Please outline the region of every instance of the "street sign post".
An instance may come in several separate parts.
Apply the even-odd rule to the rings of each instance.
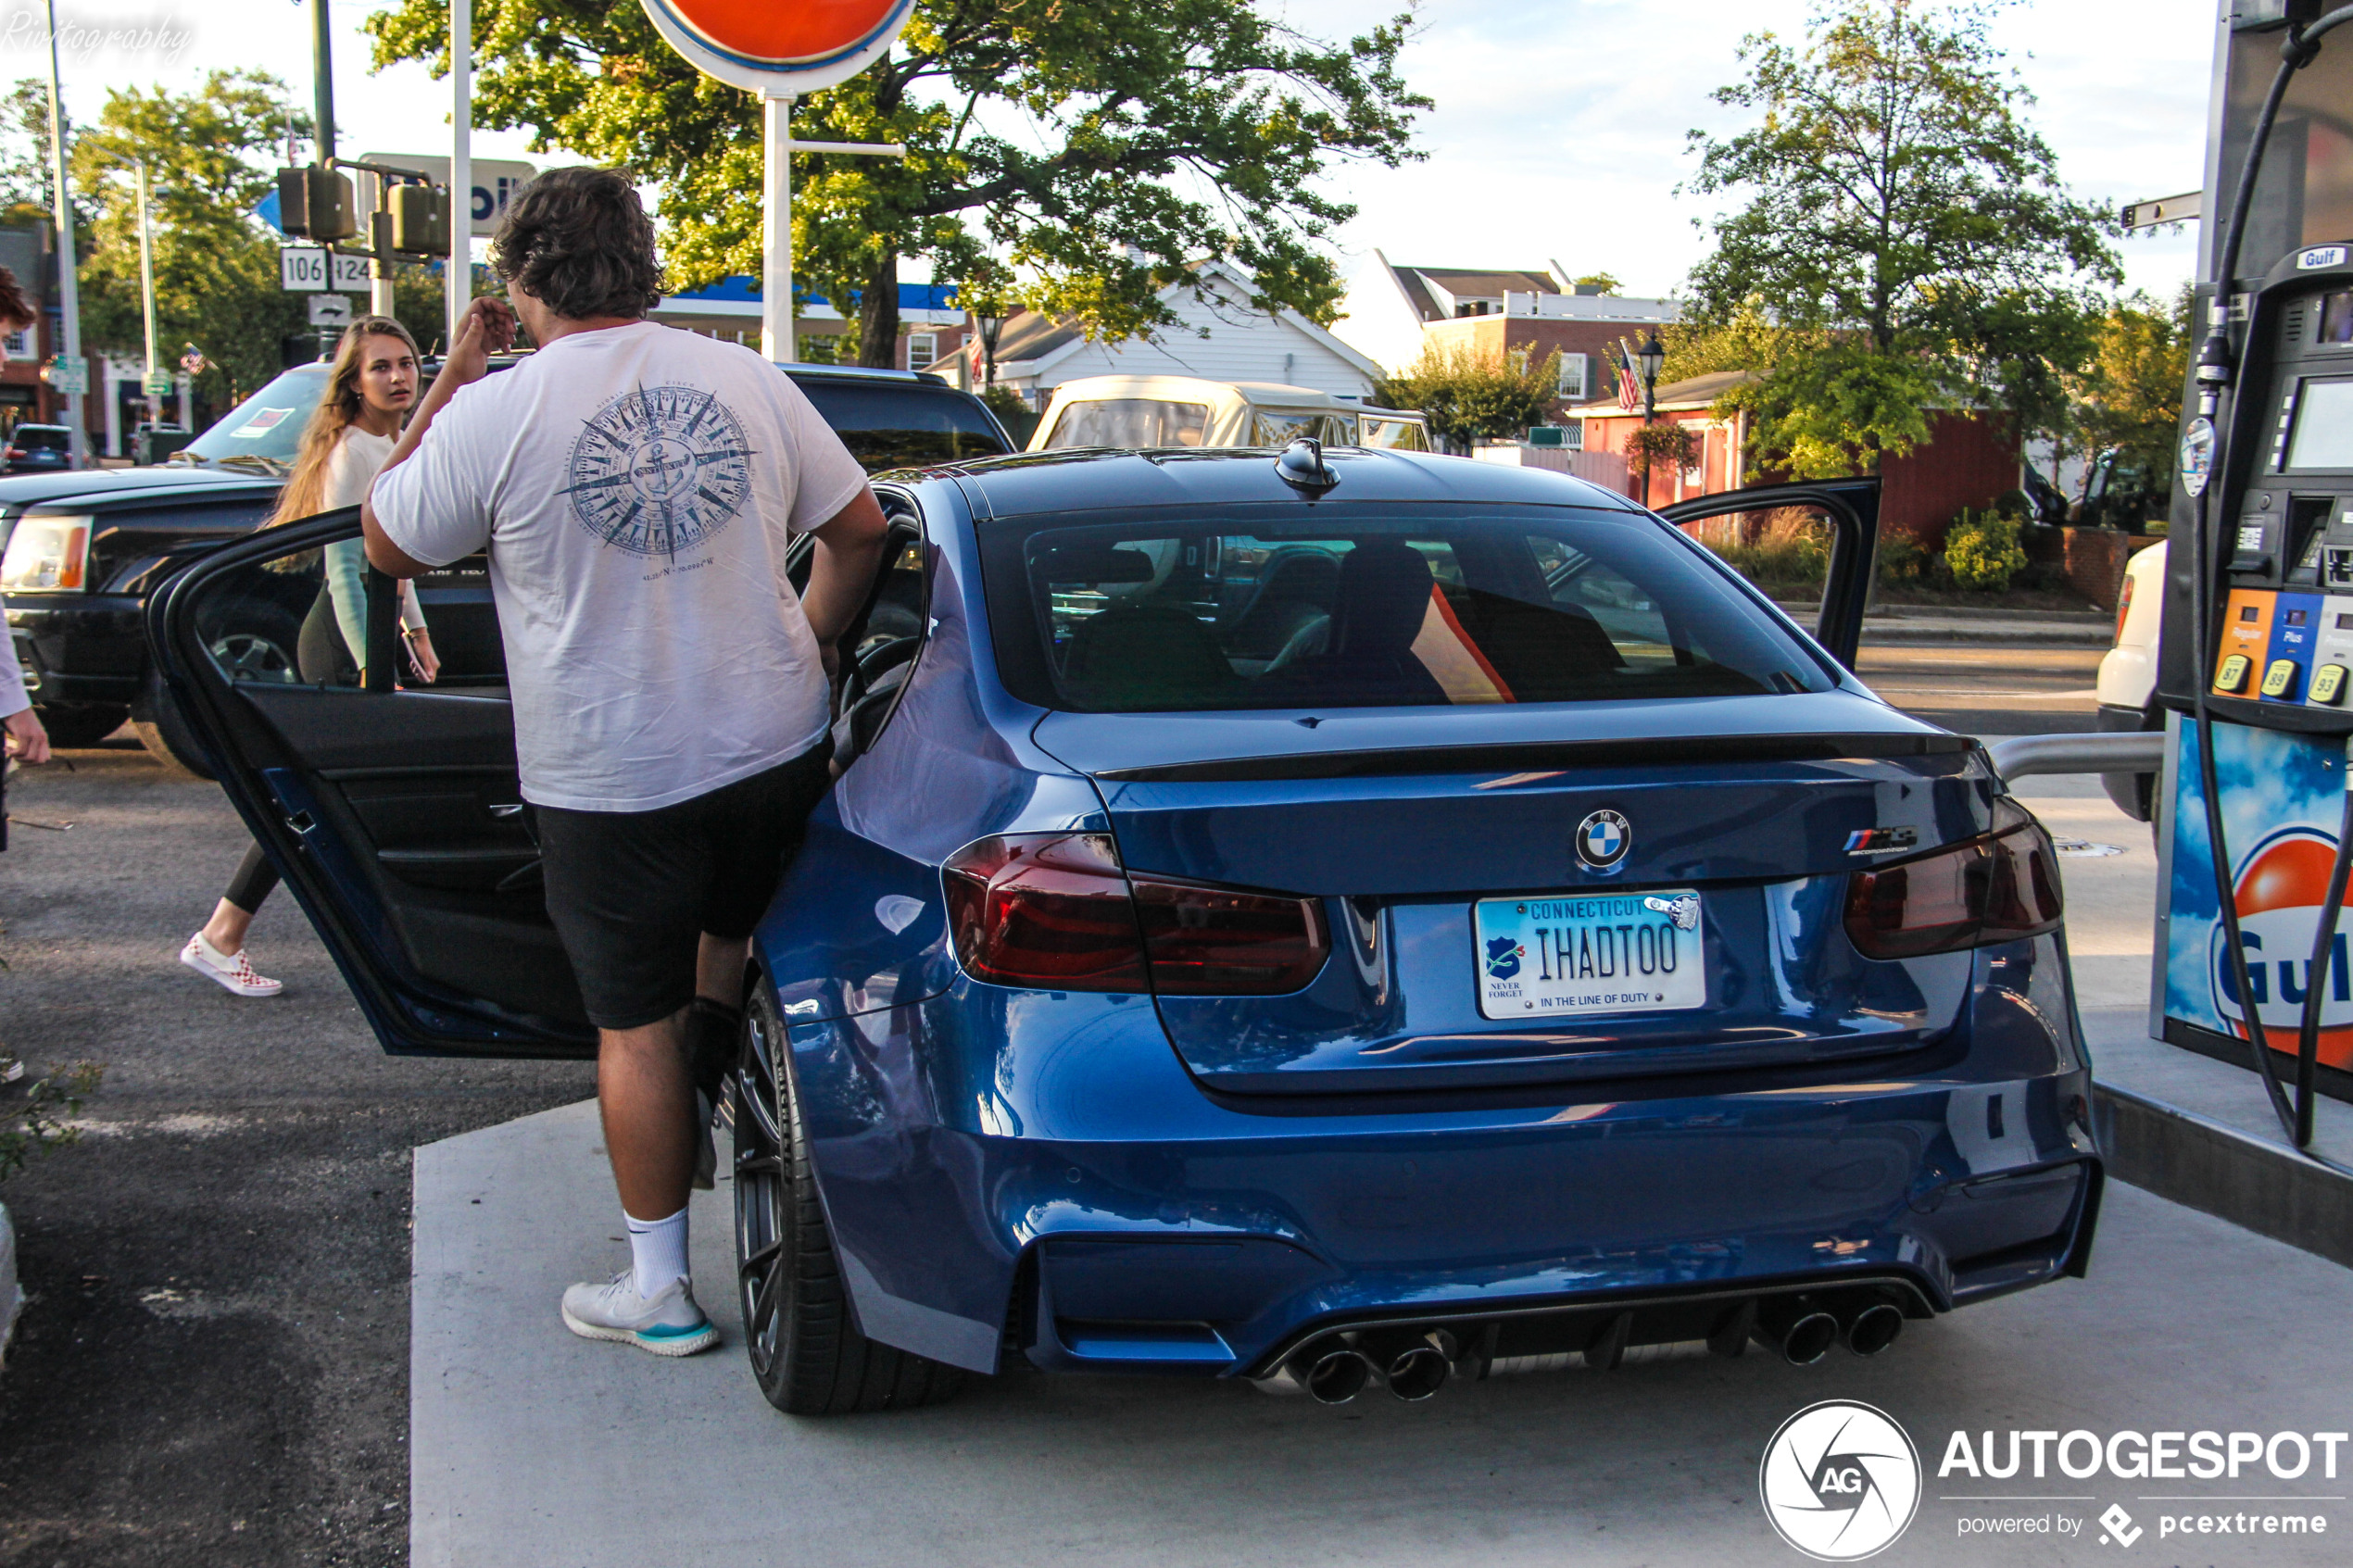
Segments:
[[[338,294],[320,294],[308,299],[308,320],[314,327],[342,328],[348,326],[353,318],[352,302],[348,296]]]
[[[89,385],[86,360],[77,357],[54,358],[44,364],[40,372],[43,380],[60,395],[70,397],[78,397],[88,395]]]
[[[640,0],[648,19],[673,48],[703,73],[722,82],[761,94],[765,104],[761,354],[772,360],[797,358],[793,322],[790,208],[790,154],[795,151],[904,157],[903,144],[793,142],[788,130],[790,106],[797,95],[846,82],[887,52],[912,13],[913,0],[832,0],[825,5],[788,6],[738,0]]]
[[[322,291],[327,285],[327,253],[320,247],[289,245],[281,248],[281,291]]]

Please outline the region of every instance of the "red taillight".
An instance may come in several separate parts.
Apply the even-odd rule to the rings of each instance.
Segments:
[[[1267,995],[1297,990],[1314,978],[1328,951],[1315,901],[1124,873],[1110,836],[1095,834],[992,835],[951,855],[943,869],[952,936],[960,963],[976,979],[998,985],[1066,991],[1155,991],[1171,995]]]
[[[1133,881],[1154,990],[1164,995],[1272,995],[1300,990],[1320,971],[1328,950],[1315,901],[1137,876]]]
[[[2134,581],[2128,573],[2123,579],[2120,594],[2113,645],[2120,646],[2125,624],[2133,594]]]
[[[1873,959],[1901,959],[2033,936],[2057,928],[2062,913],[2060,885],[2050,839],[2025,810],[2006,799],[1995,802],[1994,830],[1981,838],[1904,863],[1854,873],[1850,879],[1843,923],[1857,950]]]

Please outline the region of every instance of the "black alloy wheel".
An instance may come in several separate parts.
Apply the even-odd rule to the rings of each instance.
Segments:
[[[746,1014],[734,1094],[734,1177],[738,1296],[751,1370],[763,1396],[780,1411],[805,1416],[912,1408],[943,1400],[959,1390],[963,1370],[867,1339],[855,1327],[821,1206],[800,1106],[791,1088],[784,1020],[765,982],[757,985]]]

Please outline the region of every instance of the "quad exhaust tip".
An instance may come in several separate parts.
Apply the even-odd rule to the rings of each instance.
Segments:
[[[1834,1311],[1804,1297],[1750,1298],[1725,1311],[1704,1340],[1631,1347],[1632,1311],[1618,1312],[1604,1322],[1583,1351],[1500,1357],[1466,1351],[1446,1328],[1330,1334],[1295,1351],[1275,1374],[1253,1381],[1264,1392],[1305,1395],[1324,1405],[1346,1405],[1378,1380],[1399,1400],[1416,1404],[1437,1396],[1458,1368],[1474,1380],[1502,1374],[1563,1370],[1579,1361],[1594,1370],[1693,1356],[1737,1357],[1751,1341],[1773,1349],[1793,1366],[1817,1365],[1838,1344],[1860,1358],[1880,1354],[1894,1343],[1905,1326],[1905,1311],[1891,1300],[1869,1300]]]

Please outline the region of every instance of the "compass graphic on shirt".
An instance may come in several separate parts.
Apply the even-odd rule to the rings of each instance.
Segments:
[[[565,492],[581,524],[605,543],[642,557],[673,558],[717,535],[740,511],[750,491],[749,449],[736,416],[712,395],[698,388],[673,384],[632,389],[610,399],[584,426],[571,451]]]

